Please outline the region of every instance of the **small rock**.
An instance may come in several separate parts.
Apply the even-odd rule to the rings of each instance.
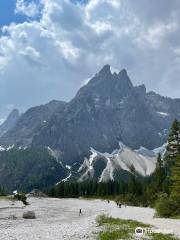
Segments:
[[[34,211],[28,211],[23,213],[23,218],[26,219],[35,219],[36,218],[35,213]]]
[[[11,215],[7,218],[11,220],[16,220],[18,218],[14,215]]]

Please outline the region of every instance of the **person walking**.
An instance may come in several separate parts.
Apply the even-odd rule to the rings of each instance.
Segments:
[[[82,214],[82,209],[80,209],[79,212],[79,216],[83,215]]]

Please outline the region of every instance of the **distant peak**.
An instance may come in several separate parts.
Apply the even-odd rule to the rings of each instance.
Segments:
[[[10,113],[8,117],[14,116],[15,115],[19,116],[19,110],[17,109],[13,109]]]
[[[9,114],[6,120],[6,121],[10,121],[8,120],[19,118],[20,114],[18,109],[13,109]]]
[[[127,73],[126,69],[122,69],[119,73],[118,75],[118,79],[126,85],[131,88],[133,87],[133,85]]]
[[[127,70],[126,69],[122,69],[119,73],[118,75],[121,76],[127,76]]]
[[[110,65],[106,64],[108,65],[104,65],[104,67],[100,70],[99,75],[104,75],[111,74],[111,72]]]

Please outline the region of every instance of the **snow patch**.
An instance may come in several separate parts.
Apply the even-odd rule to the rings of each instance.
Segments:
[[[60,181],[63,182],[69,181],[67,180],[70,179],[72,175],[72,173],[68,173],[70,174],[64,179]]]
[[[166,152],[166,150],[168,143],[164,143],[163,145],[159,147],[154,149],[153,151],[156,155],[157,157],[158,153],[159,155],[160,153],[162,158],[165,154]]]
[[[0,150],[1,152],[6,150],[4,147],[0,146]]]
[[[70,170],[71,170],[71,166],[67,165],[65,167]]]
[[[142,146],[137,150],[135,150],[136,152],[144,156],[155,157],[155,153],[153,151],[149,150],[146,148]]]
[[[90,156],[88,160],[86,157],[83,163],[79,169],[78,172],[85,171],[79,180],[81,181],[90,177],[92,177],[93,179],[96,169],[94,169],[94,163],[99,160],[103,159],[106,164],[106,165],[101,174],[99,179],[100,183],[102,181],[114,180],[114,171],[118,169],[119,170],[124,170],[130,172],[131,172],[131,166],[133,165],[135,169],[136,172],[142,176],[147,176],[151,175],[154,171],[156,166],[156,153],[143,147],[142,147],[138,150],[133,150],[126,146],[121,142],[119,142],[119,149],[114,150],[111,154],[106,152],[104,153],[99,152],[92,148],[90,150],[92,154]]]
[[[162,112],[156,112],[162,116],[166,116],[164,117],[169,116],[169,113],[163,112]]]

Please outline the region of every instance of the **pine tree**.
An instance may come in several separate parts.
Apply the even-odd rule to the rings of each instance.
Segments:
[[[180,156],[179,154],[176,158],[176,160],[174,166],[172,167],[171,174],[171,194],[176,197],[179,198],[180,198]]]
[[[168,141],[167,152],[164,159],[165,161],[165,172],[166,178],[164,183],[166,190],[166,192],[169,194],[172,177],[171,178],[172,174],[171,171],[176,161],[176,158],[179,154],[180,156],[180,122],[175,119],[170,130]]]
[[[160,197],[156,203],[156,209],[159,215],[167,217],[174,216],[179,216],[180,214],[180,123],[176,120],[175,120],[172,125],[169,136],[168,143],[167,151],[165,159],[166,167],[166,181],[165,179],[167,190],[168,188],[168,195],[164,195],[160,196]]]
[[[6,194],[6,192],[4,188],[0,185],[0,196],[5,196]]]
[[[165,174],[164,169],[163,161],[160,154],[158,154],[157,160],[156,167],[155,171],[153,175],[153,183],[155,192],[161,192],[163,187],[163,182],[165,178]]]
[[[168,140],[168,144],[167,148],[168,154],[170,157],[176,157],[179,153],[180,155],[180,122],[179,122],[175,119],[170,130],[170,132]]]

